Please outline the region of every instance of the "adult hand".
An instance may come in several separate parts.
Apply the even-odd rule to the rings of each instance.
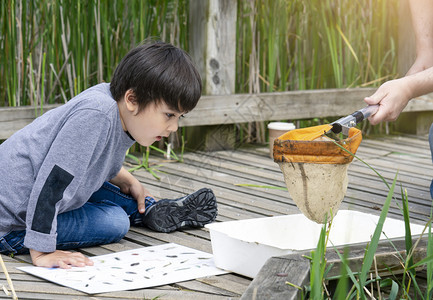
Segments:
[[[73,252],[67,251],[57,250],[53,252],[49,253],[40,252],[30,248],[30,253],[32,261],[35,266],[46,267],[58,267],[64,269],[69,269],[74,266],[75,267],[93,266],[93,261],[88,258],[81,253],[77,252]]]
[[[395,121],[398,117],[402,111],[407,105],[409,101],[412,97],[411,92],[405,80],[403,78],[397,79],[386,82],[380,86],[374,94],[363,99],[369,105],[379,104],[379,108],[377,112],[373,115],[368,118],[371,124],[375,125],[383,121]]]

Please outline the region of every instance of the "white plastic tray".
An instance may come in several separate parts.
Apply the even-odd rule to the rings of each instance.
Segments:
[[[205,225],[210,231],[213,253],[216,266],[223,269],[254,278],[268,258],[292,253],[296,251],[308,250],[316,248],[322,226],[308,219],[302,214],[272,217],[215,223]],[[370,241],[378,222],[379,216],[348,210],[339,210],[333,221],[328,245],[340,246]],[[383,231],[386,235],[382,234],[381,239],[404,237],[405,233],[404,222],[395,219],[387,218],[384,224]],[[420,235],[424,226],[411,224],[411,235]]]

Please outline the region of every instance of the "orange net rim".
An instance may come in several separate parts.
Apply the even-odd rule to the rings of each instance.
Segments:
[[[362,140],[362,132],[356,128],[350,128],[348,138],[337,142],[330,140],[321,141],[315,140],[300,140],[286,139],[289,138],[299,137],[296,132],[291,131],[284,134],[274,140],[273,153],[274,161],[278,163],[282,162],[299,163],[341,164],[346,164],[351,162]],[[325,128],[325,125],[315,126]],[[341,147],[335,144],[338,143]]]

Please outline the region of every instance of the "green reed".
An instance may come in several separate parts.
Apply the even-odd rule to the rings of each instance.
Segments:
[[[250,55],[256,55],[256,61],[259,61],[260,91],[278,91],[304,89],[336,88],[378,85],[387,78],[396,76],[395,43],[397,35],[398,0],[387,1],[375,0],[370,1],[332,0],[312,0],[308,1],[296,0],[278,0],[274,1],[262,0],[239,1],[238,26],[238,55],[241,59],[237,60],[237,92],[247,92],[245,83],[248,79],[249,69],[254,67],[247,63]],[[252,52],[254,45],[261,50]]]
[[[156,0],[148,1],[132,0],[128,1],[80,0],[49,0],[45,1],[27,0],[6,0],[0,2],[0,26],[2,34],[0,36],[0,72],[2,80],[0,82],[0,106],[41,105],[45,103],[65,102],[85,89],[100,82],[109,82],[115,67],[128,50],[150,37],[169,41],[184,48],[187,48],[186,24],[187,0]]]
[[[110,80],[116,65],[129,49],[150,37],[170,42],[188,50],[188,0],[78,0],[5,0],[0,2],[0,79],[0,106],[42,105],[50,103],[63,103],[92,85]],[[341,0],[238,0],[237,40],[236,45],[236,82],[235,89],[237,93],[252,93],[310,89],[376,86],[385,80],[396,77],[396,52],[398,0],[375,0],[363,1]],[[265,142],[264,125],[256,123],[256,139],[251,138],[250,129],[246,132],[241,128],[240,136],[252,141]],[[312,125],[323,120],[302,121],[300,125]]]
[[[397,77],[397,52],[396,45],[398,30],[398,0],[385,1],[381,0],[362,1],[342,0],[251,0],[247,1],[238,1],[237,50],[236,73],[236,93],[250,93],[294,90],[377,86],[389,79]],[[299,126],[312,126],[301,121]],[[258,135],[257,141],[264,143]]]
[[[0,2],[0,77],[0,106],[34,105],[65,102],[91,85],[110,80],[115,66],[127,51],[149,37],[153,37],[168,41],[188,50],[188,0],[112,0],[49,0],[45,1],[27,0],[5,0]],[[265,92],[308,89],[376,86],[385,80],[396,76],[396,49],[398,0],[372,0],[366,1],[332,0],[248,0],[238,2],[236,78],[236,93]]]

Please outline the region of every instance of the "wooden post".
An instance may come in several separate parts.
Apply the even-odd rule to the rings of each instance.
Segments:
[[[190,0],[190,11],[189,15],[190,21],[190,53],[197,65],[203,80],[204,92],[205,95],[227,95],[235,93],[235,67],[237,0]],[[235,135],[234,126],[222,124],[217,126],[208,126],[205,128],[188,128],[187,137],[187,146],[190,148],[204,148],[204,150],[210,150],[233,149],[235,145]]]
[[[301,299],[302,290],[295,287],[297,286],[302,288],[309,284],[310,268],[310,260],[305,257],[311,255],[311,251],[300,251],[287,255],[269,258],[242,296],[240,300],[248,300],[253,299],[257,300],[284,299]],[[371,266],[370,272],[376,277],[376,274],[383,277],[404,272],[400,257],[406,257],[406,246],[404,238],[390,240],[380,240],[375,255],[375,265]],[[335,250],[339,251],[340,255],[346,250],[348,254],[345,264],[347,264],[352,271],[357,271],[361,269],[367,244],[364,243],[345,246],[341,246],[336,249],[329,247],[326,254],[326,269],[330,269],[326,276],[331,277],[340,275],[343,263]],[[413,259],[415,264],[427,256],[427,238],[422,238],[417,245],[412,254]],[[425,269],[425,264],[419,267]]]

